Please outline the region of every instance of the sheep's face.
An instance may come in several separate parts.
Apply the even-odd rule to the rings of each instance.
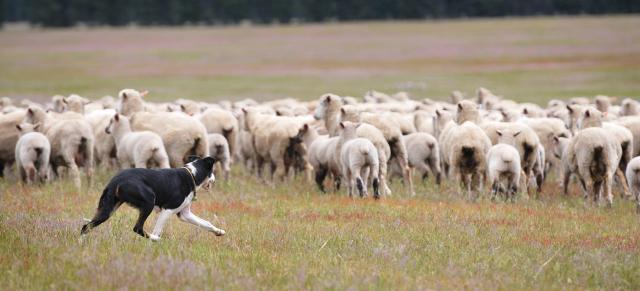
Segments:
[[[517,130],[518,131],[511,129],[504,129],[502,130],[496,130],[496,132],[498,136],[498,143],[501,143],[511,145],[515,147],[516,145],[516,138],[520,135],[521,131]]]
[[[339,96],[332,94],[324,94],[320,99],[320,101],[314,113],[314,117],[317,121],[318,120],[324,119],[327,111],[333,108],[338,108],[340,107],[342,102],[341,101]]]
[[[26,123],[21,123],[23,124],[16,125],[17,130],[19,131],[21,135],[25,135],[24,134],[37,131],[39,129],[40,125],[39,123],[34,124]]]
[[[340,123],[340,136],[344,139],[346,140],[351,139],[356,137],[356,133],[357,129],[361,124],[362,123],[357,123],[346,121]]]
[[[596,107],[599,111],[606,112],[607,112],[611,104],[610,99],[608,96],[598,95],[597,97],[596,95],[595,102]]]
[[[118,127],[123,120],[124,122],[124,117],[117,113],[110,119],[110,121],[108,125],[105,129],[105,133],[110,134],[114,132]]]
[[[553,142],[553,153],[556,158],[561,160],[563,156],[564,152],[567,147],[569,143],[569,138],[563,137],[554,136],[552,140]]]
[[[53,107],[53,111],[56,112],[61,113],[67,110],[67,105],[65,101],[65,97],[60,95],[54,95],[52,98]]]
[[[471,121],[478,124],[479,118],[479,112],[476,104],[472,102],[467,100],[463,100],[457,104],[456,115],[456,123],[461,124],[467,121]]]
[[[584,110],[577,122],[577,127],[580,129],[592,127],[602,127],[603,113],[596,109],[590,108]]]
[[[351,105],[347,105],[342,107],[340,111],[341,115],[340,119],[341,121],[360,122],[360,111],[355,106]]]
[[[32,123],[30,124],[42,123],[45,121],[47,113],[41,108],[34,106],[30,106],[27,110],[24,120],[25,123]]]
[[[119,98],[117,106],[117,111],[121,114],[127,116],[131,116],[133,113],[145,110],[144,109],[144,102],[142,98],[149,92],[147,91],[140,92],[133,89],[124,89],[119,92]]]

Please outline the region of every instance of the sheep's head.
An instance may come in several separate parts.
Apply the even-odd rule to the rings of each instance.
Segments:
[[[118,96],[119,98],[118,102],[117,111],[125,116],[130,116],[136,112],[144,111],[144,104],[143,97],[147,95],[149,91],[140,92],[134,89],[124,89],[119,92]]]
[[[319,120],[324,119],[327,112],[334,110],[338,110],[342,106],[342,102],[340,97],[334,94],[328,94],[324,95],[320,97],[319,103],[314,113],[314,119]]]
[[[85,105],[90,103],[90,100],[87,99],[75,94],[71,94],[69,97],[65,98],[62,99],[62,101],[66,107],[67,110],[83,114],[84,112],[84,107]]]
[[[110,121],[108,125],[105,129],[105,133],[110,134],[111,134],[116,131],[120,128],[124,127],[125,129],[130,128],[130,123],[129,119],[125,116],[124,116],[117,113],[110,119]]]
[[[496,132],[498,136],[498,143],[501,143],[511,145],[515,147],[516,145],[516,139],[521,133],[521,131],[508,128],[509,129],[496,130]]]
[[[340,122],[339,127],[340,125],[340,137],[346,140],[356,138],[356,134],[357,128],[361,126],[361,123],[356,123],[348,121],[343,121],[345,122]]]
[[[621,115],[626,116],[634,115],[638,115],[640,112],[640,107],[638,102],[630,98],[625,98],[621,103]]]
[[[567,147],[569,143],[570,139],[566,137],[554,136],[552,140],[553,146],[553,152],[554,156],[558,159],[562,159],[562,158]]]
[[[608,111],[611,104],[611,100],[609,96],[601,95],[599,95],[595,97],[595,104],[597,109],[602,112],[606,112]]]
[[[39,130],[40,128],[40,123],[33,124],[29,123],[24,123],[20,124],[17,124],[16,127],[19,132],[23,135],[30,132],[34,132]]]
[[[456,104],[458,103],[464,99],[462,92],[458,91],[452,91],[450,95],[450,100],[452,104]]]
[[[65,101],[65,97],[61,95],[56,95],[52,96],[53,111],[56,112],[61,113],[67,110],[67,105]]]
[[[360,111],[356,106],[352,105],[345,105],[340,108],[340,119],[341,121],[360,122],[361,118],[360,113]]]
[[[435,109],[434,124],[434,132],[436,137],[438,137],[444,128],[445,128],[446,124],[453,120],[453,114],[450,112],[446,110],[441,109],[437,109],[436,111]]]
[[[470,101],[466,100],[462,100],[457,104],[456,115],[456,123],[461,124],[467,121],[470,121],[475,123],[479,123],[480,119],[478,108],[476,104]]]
[[[577,122],[577,126],[580,130],[581,129],[592,127],[602,127],[602,123],[604,115],[603,113],[596,109],[592,108],[588,108],[583,111],[583,112]]]
[[[44,124],[47,118],[47,113],[41,108],[37,106],[29,106],[29,107],[26,112],[26,114],[24,120],[25,123],[29,123],[34,124],[39,123]]]

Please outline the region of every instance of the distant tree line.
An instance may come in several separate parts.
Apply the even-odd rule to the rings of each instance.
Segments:
[[[80,24],[121,26],[131,24],[143,25],[232,24],[247,21],[258,24],[275,23],[338,21],[390,19],[426,19],[472,17],[516,16],[567,14],[601,14],[634,13],[640,12],[640,0],[433,0],[236,0],[46,0],[0,0],[0,23],[10,21],[27,21],[33,25],[48,27],[66,27]]]

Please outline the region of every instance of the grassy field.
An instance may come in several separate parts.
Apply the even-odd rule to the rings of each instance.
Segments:
[[[500,19],[426,22],[385,22],[274,27],[82,29],[72,30],[30,30],[19,27],[9,27],[0,33],[0,94],[42,100],[56,94],[77,93],[95,98],[108,94],[115,95],[121,87],[148,88],[155,100],[173,100],[181,97],[207,100],[234,99],[245,97],[268,99],[290,96],[302,99],[311,99],[329,91],[342,95],[362,96],[369,89],[390,92],[405,90],[417,97],[444,98],[454,89],[473,94],[478,86],[490,87],[494,92],[511,98],[542,103],[551,98],[565,98],[584,95],[606,94],[617,96],[637,96],[640,87],[640,16],[625,17]]]
[[[268,289],[640,289],[640,218],[635,214],[633,202],[616,198],[613,208],[585,206],[574,184],[569,198],[561,195],[554,178],[550,176],[540,200],[520,197],[516,203],[468,202],[459,194],[456,185],[447,182],[440,189],[430,182],[417,186],[417,197],[408,197],[397,180],[391,186],[395,196],[379,201],[347,198],[344,193],[320,194],[311,183],[299,179],[269,188],[236,165],[230,182],[219,181],[211,193],[201,192],[193,212],[228,231],[224,237],[217,237],[172,218],[158,244],[140,238],[132,230],[137,212],[126,206],[80,242],[79,231],[83,217],[92,217],[101,190],[113,173],[100,168],[93,184],[78,192],[69,181],[57,181],[42,187],[26,187],[10,180],[0,180],[0,284],[2,290],[82,289]],[[169,100],[181,97],[211,100],[248,97],[263,99],[291,96],[308,100],[328,91],[359,96],[369,88],[384,91],[408,90],[416,96],[442,98],[455,88],[470,93],[481,84],[508,97],[542,103],[549,98],[601,94],[638,96],[640,85],[640,17],[609,17],[605,18],[558,18],[342,24],[254,28],[194,28],[66,30],[33,31],[11,26],[0,34],[0,94],[43,101],[53,94],[79,93],[95,98],[128,87],[149,89],[154,100]],[[145,227],[150,231],[156,220],[153,214]]]

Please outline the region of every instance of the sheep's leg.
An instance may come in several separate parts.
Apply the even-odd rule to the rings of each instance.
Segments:
[[[442,172],[439,163],[437,163],[435,159],[431,158],[428,162],[429,163],[429,167],[433,175],[434,173],[436,180],[436,185],[440,185],[441,184],[441,180]]]
[[[566,197],[569,193],[568,192],[568,190],[571,174],[571,172],[567,169],[565,169],[563,174],[562,176],[562,180],[563,192]]]
[[[608,207],[611,208],[613,203],[612,185],[613,179],[613,174],[608,174],[605,178],[601,187],[604,192]]]
[[[88,185],[92,185],[93,181],[94,173],[94,165],[95,161],[94,154],[94,144],[93,139],[90,139],[88,143],[87,144],[86,153],[85,151],[86,158],[85,156],[86,161],[84,167],[86,170],[87,175]]]
[[[379,153],[379,162],[380,168],[379,175],[379,179],[382,185],[383,192],[383,196],[384,195],[392,196],[392,192],[391,190],[388,186],[386,178],[387,174],[387,166],[388,158],[387,160],[386,154],[381,151]]]
[[[636,206],[636,210],[637,214],[640,214],[640,189],[635,189]]]
[[[34,182],[36,178],[36,171],[37,173],[35,166],[32,162],[30,162],[24,165],[24,166],[26,173],[26,181],[28,185],[32,185]]]
[[[352,174],[350,170],[348,169],[346,169],[346,173],[345,178],[346,179],[348,184],[347,187],[348,194],[350,198],[352,198],[353,186],[354,182],[352,178]]]
[[[318,187],[322,193],[326,193],[323,183],[328,171],[329,170],[325,167],[319,167],[315,169],[315,181]]]
[[[361,191],[361,196],[362,198],[362,193],[364,193],[364,197],[368,197],[368,181],[367,183],[369,176],[369,167],[362,167],[360,171],[360,176],[361,176],[360,180],[359,180],[362,185],[363,191]]]
[[[408,192],[411,196],[415,196],[415,192],[413,184],[412,177],[410,173],[408,164],[406,159],[405,159],[401,156],[397,156],[396,160],[402,172],[404,182],[405,180],[406,182]],[[406,157],[406,152],[405,155]]]
[[[477,192],[474,198],[474,200],[480,198],[482,189],[482,173],[476,172],[472,174],[471,179],[471,183],[473,188],[475,192]]]
[[[617,178],[623,189],[623,191],[621,194],[621,198],[626,199],[630,198],[632,196],[630,192],[629,193],[628,183],[626,177],[623,172],[620,168],[616,168],[615,174]]]
[[[498,193],[498,187],[497,180],[494,180],[491,187],[492,188],[491,201],[495,201],[497,197]]]
[[[366,195],[366,186],[365,186],[362,178],[358,175],[355,180],[356,180],[356,186],[361,199],[362,198],[363,198],[368,195]]]

